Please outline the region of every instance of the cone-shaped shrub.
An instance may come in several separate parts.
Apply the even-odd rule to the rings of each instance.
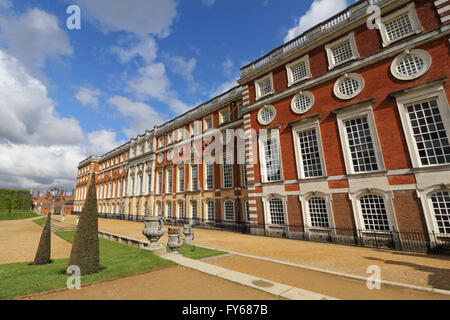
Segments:
[[[37,252],[34,261],[34,265],[42,265],[49,264],[51,261],[51,214],[49,213],[46,220],[41,236]]]
[[[80,217],[74,239],[71,252],[69,265],[77,265],[80,269],[81,275],[86,275],[100,272],[99,258],[98,220],[97,203],[95,176],[91,175],[89,187],[85,204]]]

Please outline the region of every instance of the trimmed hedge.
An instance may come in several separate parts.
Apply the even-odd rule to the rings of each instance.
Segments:
[[[31,195],[29,191],[24,190],[4,189],[0,189],[0,209],[7,209],[10,197],[12,201],[12,210],[29,210],[31,205]]]

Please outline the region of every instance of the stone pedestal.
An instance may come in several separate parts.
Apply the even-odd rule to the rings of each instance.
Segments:
[[[185,239],[182,241],[186,244],[192,244],[194,239],[194,233],[191,228],[191,225],[189,224],[184,224],[183,231],[184,236],[185,234]]]

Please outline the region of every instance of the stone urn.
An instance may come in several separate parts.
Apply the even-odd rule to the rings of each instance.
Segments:
[[[172,251],[172,253],[177,254],[178,254],[178,251],[177,251],[181,246],[183,243],[182,239],[181,238],[181,234],[179,230],[174,228],[170,228],[168,234],[168,241],[167,245]]]
[[[149,241],[148,248],[148,249],[152,250],[153,249],[160,249],[161,245],[160,245],[156,242],[163,236],[165,232],[163,220],[160,217],[146,216],[144,220],[145,226],[144,230],[142,232],[144,236],[146,236]]]
[[[192,244],[194,239],[194,233],[191,228],[191,225],[189,224],[184,224],[183,229],[183,233],[185,236],[184,243],[188,244]]]

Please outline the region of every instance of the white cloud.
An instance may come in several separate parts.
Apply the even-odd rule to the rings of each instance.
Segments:
[[[128,91],[136,95],[139,99],[144,100],[149,98],[153,98],[165,103],[167,103],[172,111],[178,114],[185,112],[188,108],[185,104],[178,99],[176,93],[171,90],[171,84],[169,78],[167,77],[165,67],[163,63],[154,63],[143,67],[138,70],[138,75],[128,81],[127,90]]]
[[[197,63],[196,59],[194,58],[187,59],[187,58],[180,56],[167,56],[166,59],[168,63],[167,64],[170,70],[175,74],[181,75],[187,82],[189,84],[191,91],[195,91],[198,86],[194,79],[193,73],[196,67]]]
[[[140,40],[137,44],[131,45],[127,45],[127,48],[121,47],[116,46],[112,48],[112,52],[117,54],[121,63],[126,63],[130,62],[133,58],[140,57],[144,60],[147,64],[152,62],[156,59],[157,55],[158,48],[155,41],[152,37],[148,37]]]
[[[286,42],[291,40],[305,31],[323,21],[343,10],[349,5],[348,0],[314,0],[310,7],[308,11],[295,22],[296,26],[290,29],[287,34],[284,40]]]
[[[123,130],[126,136],[130,138],[143,133],[147,130],[151,130],[154,125],[159,125],[165,121],[164,118],[166,116],[161,114],[150,106],[144,103],[140,102],[136,102],[132,101],[125,97],[119,96],[114,96],[107,101],[114,106],[120,114],[126,118],[130,123],[130,127]]]
[[[230,77],[232,77],[233,73],[237,72],[236,71],[233,61],[231,59],[227,58],[224,62],[223,60],[222,66],[225,76]]]
[[[101,91],[98,89],[92,90],[84,87],[80,87],[75,97],[83,106],[87,107],[91,107],[95,109],[98,109],[99,103],[99,98],[101,95]]]
[[[8,140],[13,143],[25,143],[45,145],[54,144],[76,144],[83,140],[83,133],[79,125],[78,121],[72,118],[63,118],[58,115],[54,108],[54,103],[47,95],[47,88],[38,80],[29,75],[22,63],[15,58],[0,49],[0,92],[2,92],[2,97],[0,100],[0,141]]]
[[[2,95],[0,102],[0,187],[23,188],[27,189],[32,185],[37,188],[44,189],[57,183],[69,190],[74,187],[77,164],[91,154],[100,154],[119,145],[123,141],[116,141],[116,134],[110,130],[102,130],[85,135],[76,119],[62,117],[57,114],[54,103],[48,96],[46,87],[38,80],[29,75],[23,64],[19,60],[0,49],[0,91]]]
[[[215,97],[224,93],[236,86],[238,85],[235,79],[231,81],[227,81],[221,84],[217,89],[218,90],[213,91],[210,96],[213,97]]]
[[[116,132],[111,130],[97,130],[99,131],[94,131],[88,134],[88,142],[87,153],[92,154],[101,155],[114,149],[120,145],[124,144],[125,142],[124,140],[118,141],[116,139]]]
[[[34,8],[17,17],[0,18],[0,41],[6,45],[8,52],[20,60],[33,72],[43,67],[47,59],[53,59],[58,58],[62,55],[72,55],[73,51],[68,37],[64,30],[60,28],[57,17],[39,9]]]
[[[215,0],[202,0],[202,2],[205,6],[210,7],[211,7],[215,4]]]
[[[124,31],[136,34],[142,37],[149,35],[156,35],[161,38],[166,37],[170,34],[170,28],[176,17],[177,0],[129,0],[125,1],[121,0],[78,0],[77,2],[81,7],[82,13],[86,14],[87,18],[94,22],[99,24],[101,28],[104,32],[113,32]]]

